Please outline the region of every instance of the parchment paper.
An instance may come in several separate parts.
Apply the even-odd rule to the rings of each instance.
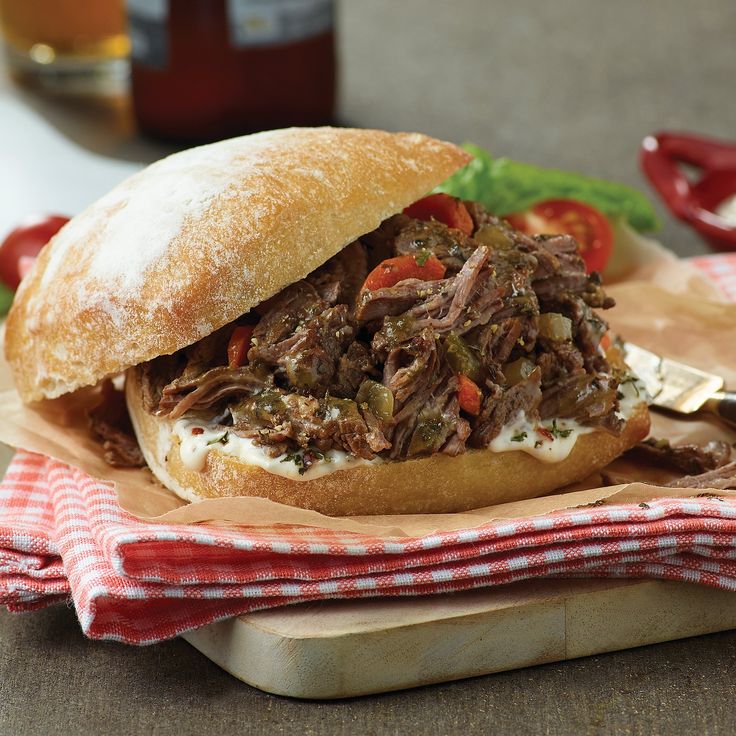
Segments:
[[[97,401],[97,389],[86,389],[66,397],[29,406],[23,405],[14,388],[7,364],[0,359],[0,441],[14,447],[45,454],[115,484],[121,507],[141,520],[176,523],[206,523],[224,526],[272,527],[287,524],[326,528],[385,537],[415,536],[443,530],[476,527],[494,519],[518,518],[592,503],[605,498],[610,502],[642,502],[658,497],[699,495],[702,489],[668,489],[639,482],[617,486],[601,487],[598,473],[575,487],[579,490],[454,514],[335,518],[257,498],[222,498],[187,504],[157,482],[147,470],[113,469],[104,462],[100,446],[89,434],[85,410]],[[613,329],[628,339],[654,351],[724,376],[728,385],[736,386],[736,305],[725,303],[712,285],[692,267],[676,259],[654,241],[638,242],[616,268],[617,275],[634,279],[607,287],[618,305],[605,314]],[[736,433],[706,415],[690,420],[676,419],[653,413],[653,435],[676,442],[700,442],[712,439],[736,440]],[[663,482],[662,471],[621,460],[613,464],[613,470],[644,481]],[[736,496],[735,492],[719,491],[719,496]]]

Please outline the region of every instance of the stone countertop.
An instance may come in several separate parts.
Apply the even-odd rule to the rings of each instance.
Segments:
[[[729,0],[707,2],[571,0],[498,2],[494,0],[370,0],[341,0],[339,17],[342,64],[340,122],[392,129],[415,129],[457,141],[472,140],[501,155],[617,180],[648,190],[637,166],[637,149],[645,134],[661,129],[687,130],[733,138],[736,109],[733,81],[736,64],[736,5]],[[0,734],[195,733],[408,733],[625,734],[681,733],[730,734],[736,731],[736,718],[730,703],[736,682],[736,631],[414,690],[332,703],[308,703],[267,695],[234,680],[181,640],[141,649],[84,640],[71,610],[58,607],[19,617],[0,612]],[[51,123],[64,136],[89,151],[120,160],[145,163],[168,151],[167,146],[142,140],[135,133],[125,101],[88,107],[40,98],[1,81],[0,96],[17,99]],[[681,256],[707,252],[699,238],[674,221],[657,205],[664,222],[661,240]],[[0,170],[0,189],[14,181],[12,166]],[[15,131],[0,120],[0,132],[12,138]]]

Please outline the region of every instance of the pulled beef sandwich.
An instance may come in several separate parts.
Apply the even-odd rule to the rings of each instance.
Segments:
[[[452,512],[543,494],[585,477],[640,441],[648,431],[647,409],[637,385],[613,351],[606,355],[599,344],[607,326],[595,310],[612,306],[596,274],[587,275],[574,240],[567,236],[531,237],[518,233],[475,203],[427,193],[468,161],[469,155],[453,145],[419,135],[343,129],[291,129],[230,140],[176,154],[130,178],[65,226],[46,248],[19,291],[7,323],[6,353],[25,401],[56,397],[125,370],[127,406],[142,454],[159,481],[187,500],[250,494],[335,515]]]

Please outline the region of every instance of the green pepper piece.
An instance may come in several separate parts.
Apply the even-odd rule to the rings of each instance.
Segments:
[[[235,423],[239,424],[244,422],[250,425],[267,425],[272,426],[279,423],[280,419],[287,410],[281,395],[277,391],[265,390],[258,394],[244,399],[231,407],[231,411]]]
[[[486,224],[481,226],[473,236],[474,239],[488,246],[492,249],[507,249],[513,246],[513,241],[506,230],[502,227],[495,225]]]
[[[396,347],[410,339],[412,336],[413,325],[415,320],[409,315],[404,314],[394,317],[387,316],[384,319],[382,330],[386,338],[387,345],[391,348]]]
[[[447,423],[438,411],[421,412],[416,428],[412,436],[408,450],[408,456],[413,456],[437,452],[445,441],[449,432],[449,428]]]
[[[483,374],[480,360],[477,355],[464,339],[452,331],[445,339],[446,360],[454,372],[465,375],[477,384],[482,382]]]
[[[394,397],[390,389],[375,381],[366,378],[361,385],[356,396],[356,401],[359,405],[365,403],[375,416],[383,421],[390,421],[393,415],[394,407]]]

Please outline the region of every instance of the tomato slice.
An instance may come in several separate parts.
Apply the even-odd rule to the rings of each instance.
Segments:
[[[51,214],[50,216],[36,216],[28,219],[11,231],[0,245],[0,280],[14,291],[18,286],[22,277],[29,268],[29,258],[34,259],[51,238],[70,218]]]
[[[459,229],[467,235],[471,235],[473,230],[473,221],[467,209],[459,199],[443,193],[436,193],[423,198],[403,210],[405,214],[416,219],[427,221],[433,219],[443,223],[451,228]]]
[[[551,199],[538,203],[528,210],[507,217],[512,226],[528,234],[568,234],[575,238],[579,245],[581,256],[585,262],[588,273],[604,270],[613,249],[613,232],[609,221],[601,212],[589,205],[575,200],[565,199]]]
[[[426,281],[440,280],[444,276],[446,268],[436,256],[419,254],[415,255],[405,255],[387,259],[378,264],[368,275],[362,288],[370,291],[393,286],[397,283],[406,279],[414,278]]]

